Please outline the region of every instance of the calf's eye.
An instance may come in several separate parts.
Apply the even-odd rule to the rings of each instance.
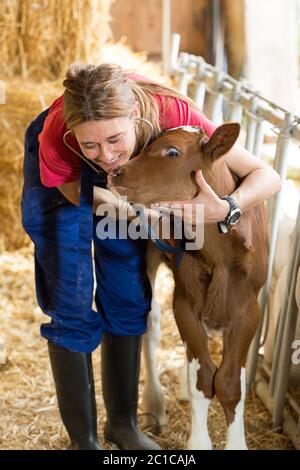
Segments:
[[[174,159],[175,158],[179,157],[180,155],[180,151],[175,147],[171,147],[167,149],[165,154],[169,157]]]

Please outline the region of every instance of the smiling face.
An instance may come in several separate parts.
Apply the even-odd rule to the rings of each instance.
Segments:
[[[139,107],[137,102],[134,109],[130,117],[120,117],[108,120],[94,121],[87,121],[74,126],[73,131],[79,144],[81,150],[85,157],[92,161],[101,167],[105,172],[109,173],[118,167],[123,165],[129,160],[133,153],[136,145],[136,138],[134,122],[133,118],[139,116]]]

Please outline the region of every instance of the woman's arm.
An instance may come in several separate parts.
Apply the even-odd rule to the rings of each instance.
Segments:
[[[244,179],[240,185],[232,194],[232,195],[244,212],[256,206],[262,202],[268,199],[275,194],[281,189],[281,181],[277,172],[272,169],[269,165],[256,157],[244,148],[238,144],[235,144],[229,152],[223,157],[230,170],[238,176]]]
[[[114,195],[108,190],[94,186],[93,207],[93,213],[96,214],[98,208],[101,204],[110,205],[116,212],[116,216],[124,217],[128,215],[128,217],[135,215],[135,213],[127,203],[123,200]],[[68,201],[77,206],[81,205],[80,204],[80,180],[76,180],[76,181],[57,186],[58,189]],[[98,215],[103,215],[101,211],[98,211]],[[118,212],[122,210],[122,212]]]
[[[57,186],[57,188],[63,195],[68,201],[77,206],[81,205],[80,204],[80,180],[75,180],[77,181],[67,183]]]
[[[257,158],[245,149],[236,143],[229,152],[223,157],[231,171],[241,178],[244,178],[241,184],[232,194],[232,195],[239,205],[242,211],[246,211],[258,205],[278,192],[281,188],[281,183],[279,175],[267,164]],[[223,221],[226,217],[229,211],[229,204],[226,200],[221,200],[205,180],[201,171],[197,171],[195,176],[199,189],[198,195],[190,201],[166,201],[156,205],[159,206],[177,209],[185,205],[184,218],[189,222],[193,224],[197,222],[195,218],[196,214],[195,208],[196,204],[203,204],[205,209],[204,214],[204,223],[215,223]]]

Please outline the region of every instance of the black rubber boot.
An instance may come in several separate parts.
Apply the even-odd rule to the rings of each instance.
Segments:
[[[138,386],[140,363],[141,337],[135,336],[112,336],[104,334],[102,339],[101,350],[102,390],[105,405],[107,413],[107,419],[104,429],[104,436],[106,440],[117,444],[120,449],[125,450],[160,450],[161,448],[154,442],[142,434],[137,425]]]
[[[72,352],[52,343],[48,342],[48,346],[49,354],[61,417],[70,437],[72,448],[78,450],[101,450],[98,440],[97,433],[97,426],[96,407],[92,365],[91,354]]]

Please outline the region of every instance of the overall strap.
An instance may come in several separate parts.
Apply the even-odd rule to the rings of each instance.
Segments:
[[[83,161],[81,161],[80,174],[81,187],[80,198],[80,206],[78,212],[78,262],[77,285],[77,294],[85,299],[88,292],[93,291],[93,276],[92,253],[93,221],[93,198],[94,174],[91,168]]]
[[[131,204],[133,208],[137,211],[139,217],[142,225],[147,232],[149,238],[157,247],[161,252],[176,254],[175,264],[178,269],[185,251],[185,241],[183,238],[177,246],[173,246],[161,239],[160,239],[158,234],[152,226],[148,223],[148,219],[145,210],[142,205],[138,204]]]

